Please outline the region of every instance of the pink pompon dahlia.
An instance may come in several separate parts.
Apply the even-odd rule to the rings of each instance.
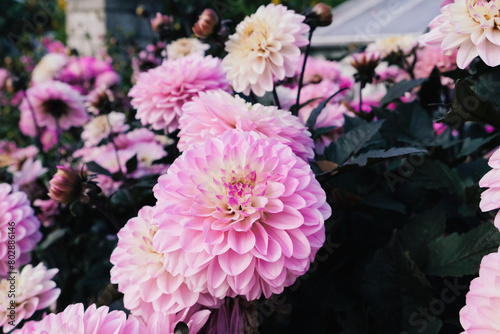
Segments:
[[[182,321],[187,325],[190,334],[197,334],[203,327],[209,318],[211,311],[206,309],[202,310],[197,304],[193,307],[184,309],[184,310],[175,314],[167,314],[159,312],[154,313],[147,321],[139,317],[131,316],[128,321],[136,321],[140,325],[138,334],[173,334],[177,324]]]
[[[8,271],[11,271],[10,264],[14,262],[16,269],[30,261],[30,256],[29,252],[34,249],[37,243],[41,239],[42,235],[39,231],[40,223],[36,217],[26,194],[21,191],[12,191],[12,187],[6,183],[0,183],[0,277],[6,277]],[[9,254],[8,250],[15,250],[15,261],[9,262]],[[13,238],[11,233],[15,233],[15,242],[10,242]]]
[[[500,254],[497,250],[497,252],[489,254],[483,257],[480,265],[479,276],[472,281],[470,285],[470,290],[466,296],[466,305],[460,310],[460,321],[466,333],[473,334],[473,333],[494,334],[500,332],[500,319],[498,315],[500,312],[500,290],[498,287],[498,282],[500,279]]]
[[[442,51],[450,54],[453,50],[458,49],[457,58],[457,64],[459,68],[463,69],[469,65],[474,58],[478,56],[489,66],[495,66],[500,65],[500,29],[498,25],[500,22],[500,0],[458,0],[441,8],[441,14],[434,19],[429,24],[430,32],[420,37],[419,41],[430,46],[440,46]]]
[[[57,81],[48,81],[32,87],[26,91],[27,97],[24,98],[20,106],[21,113],[20,126],[21,131],[26,135],[33,137],[37,135],[33,116],[39,127],[49,130],[66,130],[72,127],[78,127],[84,125],[88,118],[88,115],[85,109],[83,96],[73,89],[67,84]]]
[[[274,107],[247,103],[242,98],[233,96],[223,91],[214,91],[202,94],[183,106],[183,114],[180,119],[180,128],[178,148],[182,151],[186,150],[195,144],[200,143],[208,138],[221,136],[227,129],[236,129],[240,131],[253,131],[258,132],[270,138],[274,138],[291,147],[293,152],[305,160],[312,160],[314,156],[314,143],[306,127],[300,123],[299,119],[287,111],[281,110]]]
[[[219,59],[211,56],[204,57],[193,55],[171,60],[167,60],[160,66],[139,75],[136,85],[130,90],[129,95],[132,99],[131,103],[137,110],[136,118],[141,120],[143,125],[151,124],[154,130],[167,130],[173,133],[178,127],[178,120],[181,115],[182,105],[190,100],[201,92],[216,89],[228,89],[228,84]]]
[[[152,241],[157,250],[165,254],[165,267],[169,270],[179,270],[181,274],[201,286],[206,285],[209,293],[218,298],[240,294],[251,300],[258,298],[263,294],[268,298],[272,293],[281,293],[285,287],[293,284],[297,277],[305,273],[325,239],[324,220],[330,216],[332,210],[326,202],[326,196],[307,163],[295,155],[289,147],[274,139],[270,139],[255,132],[241,132],[229,129],[221,137],[208,139],[184,152],[159,179],[153,190],[157,201],[154,218],[160,227]],[[183,257],[176,255],[180,250]]]
[[[296,13],[282,5],[269,4],[258,8],[256,12],[242,21],[236,28],[236,33],[230,36],[225,48],[228,53],[221,63],[228,74],[228,78],[236,92],[242,92],[247,95],[252,91],[258,96],[262,96],[273,89],[274,82],[293,76],[300,56],[300,47],[308,45],[308,40],[305,35],[309,30],[309,26],[303,23],[305,17]]]
[[[484,175],[479,182],[479,186],[482,188],[490,188],[481,193],[481,200],[479,205],[481,210],[485,212],[500,208],[500,151],[498,148],[491,156],[488,163],[493,169]],[[494,220],[494,224],[500,231],[500,215],[498,212]]]
[[[16,334],[74,334],[100,333],[127,334],[139,334],[139,325],[137,321],[127,321],[127,315],[122,311],[113,311],[109,312],[108,306],[102,306],[97,309],[94,303],[84,311],[84,305],[79,303],[70,305],[63,311],[57,314],[49,314],[39,321],[32,321],[28,322],[20,329],[12,332]]]
[[[117,247],[111,255],[111,262],[114,266],[111,270],[111,282],[118,285],[118,290],[124,294],[124,305],[133,315],[140,316],[146,321],[156,312],[167,314],[173,314],[193,305],[199,300],[199,291],[192,291],[182,276],[177,273],[173,274],[164,268],[164,254],[157,252],[153,244],[153,239],[159,227],[153,222],[153,212],[154,208],[145,206],[139,212],[137,217],[130,219],[118,234],[119,241]],[[181,251],[179,250],[170,254],[170,256],[182,257]]]
[[[7,333],[15,327],[10,324],[13,320],[14,325],[18,324],[24,319],[28,319],[33,315],[35,311],[45,309],[54,303],[60,295],[60,289],[56,288],[56,283],[51,280],[57,273],[59,269],[47,269],[42,262],[35,267],[31,265],[27,265],[20,271],[19,275],[15,275],[15,281],[11,281],[3,278],[0,282],[0,326],[3,326],[3,332]],[[9,290],[15,290],[16,297],[13,312],[8,308],[13,306],[9,303],[12,299],[8,297]],[[13,282],[15,283],[15,289],[10,289]],[[13,318],[8,316],[14,314]]]

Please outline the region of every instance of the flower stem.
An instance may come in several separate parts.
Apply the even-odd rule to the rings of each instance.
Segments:
[[[296,103],[297,108],[295,108],[292,112],[296,117],[298,114],[298,109],[300,98],[301,90],[303,85],[303,81],[306,64],[310,51],[311,41],[312,35],[314,31],[314,29],[310,29],[308,38],[309,42],[306,47],[304,54],[304,59],[300,76],[298,84],[298,89]]]
[[[361,114],[362,110],[362,89],[364,88],[365,84],[362,82],[360,82],[359,99],[359,110],[358,110]]]

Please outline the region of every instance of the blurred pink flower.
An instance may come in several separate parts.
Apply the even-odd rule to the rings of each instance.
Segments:
[[[12,185],[14,190],[18,190],[23,188],[23,186],[29,185],[37,180],[41,176],[46,173],[48,169],[42,166],[41,160],[37,160],[30,158],[23,162],[22,166],[21,166],[20,170],[13,172],[13,180]]]
[[[292,148],[292,151],[304,160],[312,160],[314,156],[314,143],[306,127],[300,124],[299,120],[288,111],[281,110],[271,106],[267,107],[257,103],[253,105],[239,97],[235,97],[223,91],[214,91],[201,94],[183,106],[183,114],[180,119],[180,129],[178,146],[180,151],[185,151],[195,144],[200,143],[209,138],[221,136],[227,129],[236,129],[240,131],[254,131],[262,134],[270,138],[274,138]]]
[[[121,78],[119,74],[113,71],[106,71],[96,76],[95,81],[94,87],[97,89],[106,89],[119,86],[121,81]]]
[[[102,306],[97,309],[94,303],[85,310],[83,304],[79,303],[70,305],[63,311],[57,314],[49,314],[39,321],[32,321],[25,323],[22,328],[13,332],[16,334],[31,334],[36,333],[45,334],[77,334],[98,333],[129,334],[139,334],[139,323],[136,321],[127,321],[126,314],[122,311],[113,311],[109,312],[108,306]]]
[[[228,90],[228,85],[219,60],[210,56],[204,57],[194,55],[172,60],[167,60],[160,66],[139,75],[136,85],[130,90],[129,95],[132,99],[131,103],[137,110],[136,118],[141,120],[142,125],[151,124],[154,130],[166,130],[173,133],[178,127],[178,121],[181,114],[182,105],[190,100],[201,92],[216,89]]]
[[[133,315],[140,316],[148,322],[154,313],[174,314],[194,305],[198,301],[200,289],[194,291],[189,288],[189,283],[178,273],[174,274],[164,269],[164,255],[156,251],[153,245],[153,239],[159,227],[153,220],[153,207],[144,206],[139,212],[137,217],[130,219],[124,227],[118,233],[118,244],[111,256],[111,262],[114,266],[111,270],[111,282],[118,285],[118,290],[124,294],[124,305]],[[181,251],[180,250],[168,255],[182,257]]]
[[[441,13],[428,24],[432,31],[421,36],[418,40],[422,43],[431,46],[439,46],[443,52],[450,54],[454,50],[458,49],[457,58],[457,64],[459,68],[463,69],[469,65],[474,58],[478,56],[489,66],[495,66],[500,65],[500,31],[497,25],[499,19],[500,1],[478,0],[458,0],[441,8]]]
[[[473,280],[470,285],[470,290],[466,296],[466,305],[460,311],[460,322],[465,330],[463,333],[468,334],[478,333],[491,334],[499,333],[500,327],[500,319],[498,315],[500,312],[500,306],[499,302],[500,296],[500,290],[497,285],[500,279],[500,254],[498,250],[497,252],[486,255],[481,261],[479,272],[479,276]]]
[[[6,183],[0,183],[0,228],[4,231],[14,231],[16,236],[15,249],[15,263],[16,269],[30,261],[30,256],[29,252],[34,249],[37,243],[43,235],[39,232],[40,222],[34,215],[34,211],[31,207],[27,196],[24,192],[18,191],[13,191],[11,186]],[[7,232],[3,232],[0,236],[0,277],[5,277],[9,271],[8,256],[9,236]]]
[[[309,30],[309,26],[303,23],[305,17],[296,13],[282,5],[270,4],[266,6],[260,6],[256,12],[242,21],[236,28],[236,33],[230,36],[225,48],[228,53],[221,63],[227,72],[227,76],[234,90],[249,95],[251,90],[258,96],[262,96],[267,92],[273,91],[274,82],[294,76],[300,54],[300,47],[308,45],[308,40],[305,35]]]
[[[307,84],[311,83],[316,84],[326,80],[336,83],[341,88],[345,87],[349,88],[353,86],[354,82],[352,77],[343,75],[341,65],[337,62],[315,57],[308,57],[304,74],[303,83]],[[304,55],[301,55],[298,63],[297,64],[295,75],[298,79],[302,70]]]
[[[94,88],[101,88],[95,85],[97,78],[103,74],[109,72],[114,72],[111,64],[103,60],[100,60],[90,56],[75,56],[70,59],[64,69],[59,73],[58,79],[69,84],[81,93],[86,94]],[[115,74],[114,78],[116,78]]]
[[[83,97],[76,91],[66,84],[58,81],[48,81],[30,88],[26,92],[27,98],[24,98],[20,106],[21,113],[20,128],[23,134],[33,137],[36,136],[36,130],[33,118],[33,113],[39,127],[49,130],[57,130],[58,126],[60,130],[66,130],[72,127],[78,127],[83,125],[88,119],[88,115],[85,110]]]
[[[165,254],[165,269],[178,271],[200,286],[207,284],[208,292],[218,298],[240,294],[251,300],[258,298],[263,294],[268,298],[272,293],[281,293],[285,287],[293,284],[297,277],[305,273],[325,239],[324,221],[331,213],[325,194],[307,163],[295,155],[289,147],[274,139],[270,139],[255,132],[243,132],[228,130],[220,137],[207,139],[204,143],[193,146],[176,159],[165,175],[160,176],[158,183],[153,189],[157,201],[154,219],[158,221],[159,228],[153,240],[154,247]],[[183,257],[170,255],[182,251]]]
[[[33,85],[38,84],[55,79],[59,74],[67,63],[68,59],[65,54],[55,53],[48,53],[41,59],[33,69],[31,80]]]
[[[41,310],[46,308],[53,304],[59,296],[61,291],[51,279],[56,275],[59,269],[47,269],[42,262],[35,267],[29,264],[24,267],[16,277],[15,302],[15,317],[14,322],[15,326],[8,323],[13,319],[9,318],[10,310],[9,310],[11,298],[8,297],[11,283],[8,279],[1,279],[0,284],[0,326],[3,326],[3,332],[6,333],[11,330],[24,319],[28,319],[33,315],[36,310]]]
[[[480,209],[485,212],[500,208],[500,150],[496,150],[491,156],[488,163],[492,170],[485,174],[479,182],[479,186],[482,188],[489,188],[481,193]],[[494,224],[500,231],[500,214],[497,214],[494,220]]]
[[[427,78],[436,66],[441,73],[454,70],[458,67],[457,66],[456,62],[457,54],[456,50],[450,55],[444,55],[439,47],[424,46],[423,48],[417,50],[417,61],[415,65],[414,72],[416,78]],[[441,76],[441,81],[443,85],[453,85],[454,83],[453,79]]]
[[[59,203],[54,200],[50,198],[46,200],[36,199],[33,203],[33,205],[40,208],[41,213],[36,215],[39,219],[43,226],[48,227],[52,225],[54,218],[59,212]]]

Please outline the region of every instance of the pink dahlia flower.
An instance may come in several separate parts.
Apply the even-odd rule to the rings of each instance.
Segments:
[[[439,47],[433,47],[425,46],[417,51],[417,61],[415,65],[414,72],[416,78],[427,78],[431,73],[435,66],[437,67],[441,73],[454,70],[457,68],[456,60],[457,58],[457,53],[456,49],[451,55],[444,55]],[[441,81],[443,85],[453,85],[454,83],[453,79],[441,76]]]
[[[274,139],[270,139],[255,132],[241,132],[233,130],[224,133],[221,137],[208,139],[184,152],[159,179],[153,190],[157,201],[155,215],[159,228],[153,240],[154,247],[165,254],[165,267],[169,270],[179,270],[181,274],[202,287],[206,284],[209,293],[218,298],[240,294],[251,300],[258,298],[263,294],[268,298],[272,293],[281,293],[285,287],[293,284],[296,278],[306,272],[317,251],[323,244],[325,239],[324,220],[332,214],[323,190],[306,162],[295,155],[289,147]],[[174,255],[180,251],[185,255],[181,257]]]
[[[39,127],[55,131],[58,127],[62,130],[66,130],[72,127],[78,127],[84,125],[88,118],[88,115],[85,109],[83,97],[68,85],[62,82],[56,81],[48,81],[30,88],[26,91],[27,99],[25,97],[20,106],[21,113],[20,128],[24,134],[32,137],[36,136],[36,131],[35,124],[33,120],[33,113]]]
[[[192,101],[185,104],[183,108],[183,114],[180,120],[180,128],[178,148],[182,151],[186,150],[195,144],[200,143],[209,138],[221,136],[227,129],[236,129],[240,131],[255,131],[271,138],[275,138],[280,142],[290,146],[295,154],[305,160],[312,160],[314,156],[314,144],[311,135],[295,116],[288,111],[281,110],[271,106],[267,107],[260,104],[251,105],[238,96],[234,97],[223,91],[213,91],[206,93],[202,93]]]
[[[177,324],[181,321],[187,325],[189,330],[189,334],[196,334],[203,328],[209,317],[211,312],[208,310],[200,310],[200,306],[196,306],[184,309],[183,311],[176,314],[165,314],[160,312],[156,312],[146,321],[139,317],[137,318],[133,316],[129,317],[129,322],[135,321],[140,325],[138,334],[174,334],[174,330]]]
[[[496,150],[491,156],[488,163],[493,169],[484,175],[479,182],[479,186],[483,188],[490,188],[486,190],[481,194],[480,209],[485,212],[500,208],[500,150]],[[500,214],[497,214],[494,220],[494,224],[500,231]]]
[[[139,324],[135,321],[127,321],[126,314],[122,311],[112,311],[108,313],[109,309],[106,305],[98,308],[93,303],[85,312],[83,304],[79,303],[70,305],[63,311],[57,314],[49,314],[39,321],[32,321],[28,322],[20,329],[12,332],[16,334],[46,334],[80,334],[95,333],[132,334],[139,334]]]
[[[180,274],[174,274],[164,269],[164,254],[157,252],[153,244],[153,238],[159,228],[153,220],[153,212],[154,208],[145,206],[140,210],[137,217],[130,219],[118,234],[118,244],[111,256],[111,262],[114,266],[111,270],[111,282],[118,285],[118,290],[124,294],[124,305],[133,315],[140,316],[147,321],[157,311],[165,314],[173,314],[193,305],[199,300],[199,291],[193,291],[189,289],[188,284]],[[181,251],[179,250],[168,255],[182,257]]]
[[[500,279],[500,254],[498,251],[487,255],[482,258],[479,272],[479,276],[471,282],[470,289],[466,296],[466,305],[460,310],[460,321],[467,334],[478,333],[492,334],[500,332],[500,319],[498,315],[500,312],[500,290],[498,287],[498,282]]]
[[[164,61],[162,65],[139,75],[136,85],[130,90],[129,95],[132,99],[131,103],[137,110],[136,118],[141,120],[143,125],[151,124],[154,130],[166,129],[170,132],[177,131],[182,105],[190,100],[201,92],[216,89],[228,90],[228,84],[221,66],[220,60],[211,56],[203,57],[194,55],[172,60]]]
[[[110,63],[106,61],[97,59],[90,56],[83,56],[79,57],[74,57],[70,59],[67,65],[60,73],[58,79],[71,85],[75,89],[84,94],[88,93],[93,87],[100,88],[95,85],[98,77],[107,72],[114,72]]]
[[[15,311],[16,313],[14,323],[16,325],[20,323],[22,319],[28,319],[33,315],[35,311],[45,309],[54,303],[60,295],[60,289],[56,288],[56,283],[51,280],[57,273],[59,269],[47,269],[42,262],[35,267],[31,265],[26,265],[19,274],[14,275],[16,280],[15,299]],[[16,327],[9,324],[12,319],[8,317],[10,313],[9,307],[11,298],[7,297],[10,289],[11,282],[7,279],[0,280],[0,326],[3,326],[3,332],[6,333]]]
[[[463,69],[468,66],[473,59],[478,56],[489,66],[495,66],[500,65],[500,30],[497,23],[500,19],[500,1],[478,0],[458,0],[441,8],[441,14],[432,20],[429,24],[431,31],[418,39],[422,43],[431,46],[439,46],[443,52],[450,54],[454,50],[458,49],[457,58],[457,64],[459,68]]]
[[[282,5],[269,4],[258,8],[256,12],[242,21],[236,28],[236,33],[230,36],[225,48],[228,53],[222,62],[224,69],[228,72],[227,76],[235,91],[242,92],[247,95],[252,91],[259,96],[263,96],[267,92],[272,91],[274,83],[285,78],[294,76],[300,54],[299,48],[308,44],[308,40],[305,35],[309,30],[309,26],[303,23],[305,17],[296,13]]]
[[[0,226],[2,233],[0,236],[0,277],[5,277],[10,269],[8,261],[9,250],[10,240],[8,232],[13,231],[16,237],[15,248],[15,264],[16,268],[29,262],[30,258],[29,252],[34,249],[38,241],[40,241],[42,235],[39,231],[40,223],[38,219],[34,216],[34,211],[31,207],[27,196],[24,192],[16,191],[12,191],[12,187],[6,183],[0,183]]]
[[[314,84],[322,82],[324,80],[331,81],[338,84],[342,88],[346,87],[349,88],[353,86],[354,82],[353,77],[343,75],[343,72],[340,63],[319,58],[313,57],[309,57],[306,63],[306,67],[304,72],[303,83],[306,84],[312,83]],[[302,54],[296,68],[295,77],[300,77],[304,58]]]

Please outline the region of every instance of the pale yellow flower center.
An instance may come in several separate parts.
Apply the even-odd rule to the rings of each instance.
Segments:
[[[489,28],[494,27],[498,28],[498,20],[500,20],[500,0],[490,0],[492,1],[484,0],[468,0],[468,7],[470,16],[477,22],[483,26],[483,28]]]

